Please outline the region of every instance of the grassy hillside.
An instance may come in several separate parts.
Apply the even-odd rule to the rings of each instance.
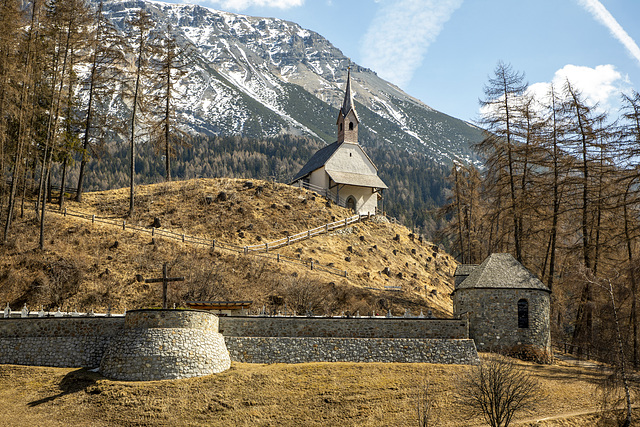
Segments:
[[[469,366],[426,364],[343,363],[277,364],[267,365],[234,363],[230,370],[220,374],[183,380],[146,382],[125,382],[111,381],[87,370],[0,365],[0,423],[4,425],[91,426],[304,426],[418,426],[417,410],[421,388],[429,384],[432,425],[445,427],[478,426],[485,425],[480,418],[469,418],[466,410],[456,402],[456,380]],[[546,392],[545,398],[519,415],[512,425],[546,427],[577,427],[614,424],[598,424],[601,398],[598,388],[604,377],[600,371],[564,365],[539,365],[517,362],[539,381]]]
[[[62,215],[52,206],[47,221],[45,251],[38,250],[38,225],[32,211],[26,211],[24,218],[16,220],[7,245],[0,246],[0,301],[10,303],[17,310],[26,302],[30,308],[94,310],[104,310],[109,306],[116,310],[158,306],[160,302],[160,286],[135,279],[158,277],[164,262],[168,262],[171,276],[185,276],[187,281],[170,286],[169,302],[179,307],[189,300],[253,300],[255,310],[265,306],[271,310],[287,309],[303,313],[310,309],[316,314],[373,313],[383,314],[390,308],[394,315],[402,315],[407,308],[414,314],[431,310],[435,316],[449,316],[452,309],[450,293],[455,261],[429,242],[422,242],[403,226],[377,221],[368,221],[291,245],[277,252],[300,263],[285,263],[230,251],[199,246],[159,237],[152,238],[149,233]],[[126,223],[149,230],[156,217],[163,229],[238,246],[261,244],[351,216],[350,212],[304,190],[270,182],[229,179],[199,179],[137,187],[136,215]],[[86,193],[83,203],[67,202],[69,212],[81,212],[122,222],[128,208],[128,189]],[[310,260],[321,266],[347,272],[347,277],[308,267]]]

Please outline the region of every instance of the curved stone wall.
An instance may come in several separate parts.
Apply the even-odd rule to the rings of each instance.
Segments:
[[[470,338],[474,339],[479,351],[511,350],[529,347],[540,351],[550,356],[551,352],[550,323],[550,295],[548,291],[533,289],[477,289],[457,289],[454,295],[454,315],[459,316],[464,315],[468,316],[470,328]],[[518,322],[518,301],[523,299],[528,302],[528,327],[520,328]]]
[[[207,375],[224,371],[230,367],[230,360],[223,336],[218,331],[218,317],[210,313],[196,310],[134,310],[126,313],[124,330],[121,334],[112,338],[110,344],[106,349],[100,365],[100,373],[107,377],[118,380],[146,381],[151,380],[176,379]]]

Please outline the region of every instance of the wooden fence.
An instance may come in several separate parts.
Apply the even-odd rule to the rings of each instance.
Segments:
[[[279,262],[285,262],[304,266],[314,270],[322,271],[341,276],[347,278],[347,271],[321,264],[312,260],[308,262],[276,253],[270,253],[269,251],[336,230],[370,217],[370,215],[357,215],[338,221],[333,222],[280,239],[259,245],[241,246],[228,243],[215,239],[207,239],[153,227],[143,227],[126,223],[126,220],[108,218],[71,210],[65,208],[63,212],[52,210],[48,212],[89,220],[93,223],[102,223],[127,230],[127,229],[149,234],[153,237],[162,237],[187,243],[209,247],[213,250],[225,250]]]

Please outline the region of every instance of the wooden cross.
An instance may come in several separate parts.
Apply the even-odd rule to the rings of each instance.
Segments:
[[[186,279],[183,277],[179,277],[171,278],[167,277],[167,264],[166,261],[163,265],[163,277],[161,278],[149,279],[145,279],[145,283],[158,283],[162,282],[163,286],[163,309],[167,309],[167,288],[169,282],[179,281],[183,281]]]

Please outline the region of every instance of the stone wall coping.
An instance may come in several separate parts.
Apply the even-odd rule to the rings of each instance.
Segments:
[[[270,316],[262,315],[228,316],[220,315],[219,318],[238,319],[281,319],[304,320],[326,320],[339,321],[352,320],[397,321],[418,321],[422,322],[427,321],[454,321],[467,320],[462,318],[436,318],[432,317],[430,318],[408,317],[396,316],[392,317],[378,316],[363,316],[357,317],[353,316],[347,317],[339,317],[331,316],[333,317],[317,316]]]
[[[515,287],[505,287],[477,286],[472,288],[456,288],[452,293],[463,291],[484,290],[496,290],[500,291],[507,290],[530,291],[546,292],[551,295],[552,291],[548,289],[537,288]]]
[[[133,313],[148,312],[152,313],[163,312],[167,312],[178,313],[189,312],[206,313],[214,316],[218,316],[217,315],[207,310],[191,309],[162,309],[139,309],[127,310],[126,314],[127,313]]]

